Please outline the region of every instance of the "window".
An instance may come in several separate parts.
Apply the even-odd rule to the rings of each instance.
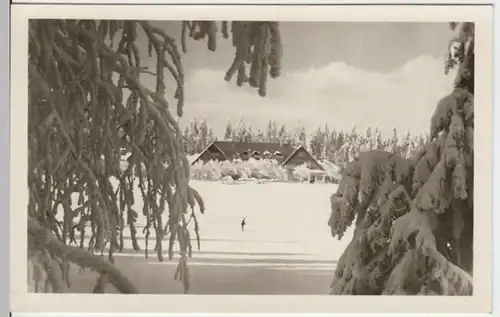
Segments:
[[[250,154],[248,150],[246,150],[242,152],[240,156],[242,160],[248,160],[249,156],[249,154]]]

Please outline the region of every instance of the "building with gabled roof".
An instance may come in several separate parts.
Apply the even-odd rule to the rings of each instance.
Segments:
[[[290,169],[296,166],[306,164],[307,168],[311,170],[311,177],[314,179],[321,179],[326,173],[324,168],[307,150],[304,146],[294,146],[290,144],[271,143],[263,142],[245,142],[223,141],[214,141],[206,147],[192,163],[193,164],[200,162],[207,162],[212,160],[217,161],[232,161],[236,159],[245,160],[252,158],[257,159],[271,159],[275,160],[284,167]]]

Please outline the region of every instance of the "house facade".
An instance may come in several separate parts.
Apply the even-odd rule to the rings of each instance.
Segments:
[[[269,143],[259,142],[244,142],[222,141],[214,141],[204,149],[196,159],[191,164],[195,164],[199,162],[207,162],[212,160],[217,161],[231,161],[239,159],[244,161],[253,158],[257,160],[262,159],[274,159],[281,165],[290,171],[290,180],[293,180],[292,174],[293,168],[305,164],[307,168],[311,170],[309,174],[310,181],[323,180],[327,173],[321,164],[309,153],[305,147],[301,146],[295,147],[290,144]]]

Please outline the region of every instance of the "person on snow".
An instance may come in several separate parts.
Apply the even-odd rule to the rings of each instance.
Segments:
[[[244,231],[244,228],[246,224],[246,218],[243,218],[241,222],[241,230]]]

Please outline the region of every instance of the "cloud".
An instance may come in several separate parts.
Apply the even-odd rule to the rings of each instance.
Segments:
[[[192,70],[186,77],[186,102],[185,115],[182,121],[186,122],[195,117],[206,118],[218,134],[223,133],[227,120],[236,121],[242,117],[254,127],[265,128],[270,119],[292,126],[299,121],[312,133],[318,126],[327,124],[338,129],[350,130],[355,126],[360,130],[378,126],[384,134],[391,134],[393,127],[402,132],[423,133],[428,131],[430,118],[438,101],[452,90],[453,74],[444,76],[444,61],[430,56],[420,56],[389,73],[373,72],[354,67],[340,62],[335,62],[320,68],[313,68],[284,73],[281,78],[268,80],[268,95],[262,99],[256,91],[248,87],[237,87],[234,82],[226,83],[223,79],[225,71],[205,68]]]

